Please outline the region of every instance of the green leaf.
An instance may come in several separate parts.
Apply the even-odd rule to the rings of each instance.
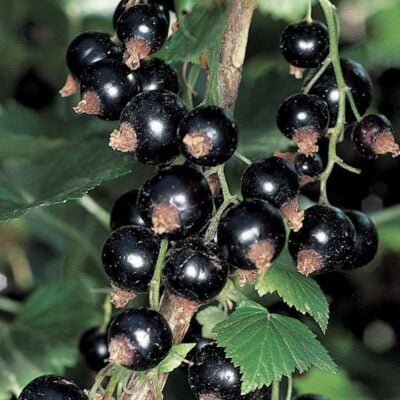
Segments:
[[[240,370],[242,374],[242,393],[245,394],[281,380],[283,376],[290,376],[297,370],[301,373],[314,366],[328,372],[335,372],[336,366],[330,357],[327,351],[320,343],[306,325],[295,319],[275,314],[271,314],[262,306],[249,300],[245,300],[239,304],[238,308],[225,320],[216,325],[214,331],[217,335],[216,340],[219,346],[224,347],[227,355]]]
[[[226,319],[227,317],[226,313],[218,306],[208,306],[197,313],[196,316],[197,321],[202,325],[202,336],[206,338],[214,339],[216,335],[212,331],[216,324]]]
[[[309,0],[295,0],[297,1],[289,0],[258,0],[258,7],[261,12],[270,14],[274,18],[279,19],[283,19],[289,21],[298,20],[304,18],[306,14]],[[314,4],[317,0],[312,0]]]
[[[161,362],[157,368],[159,373],[171,373],[174,369],[178,368],[189,352],[195,347],[196,343],[181,343],[173,346],[170,352],[165,359]]]

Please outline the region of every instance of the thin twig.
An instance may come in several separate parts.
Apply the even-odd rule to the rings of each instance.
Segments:
[[[102,225],[108,230],[109,229],[109,225],[110,217],[109,213],[102,208],[91,196],[87,195],[84,196],[84,197],[79,200],[78,201],[81,206],[87,211],[94,216],[100,223]]]

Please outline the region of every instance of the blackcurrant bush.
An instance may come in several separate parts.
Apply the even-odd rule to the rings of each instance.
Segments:
[[[173,240],[182,239],[199,232],[209,221],[212,213],[213,205],[212,195],[206,179],[200,172],[193,168],[188,166],[180,166],[176,165],[164,169],[160,171],[153,177],[146,181],[139,192],[138,199],[138,206],[140,214],[147,225],[151,227],[154,232],[160,235],[168,237]]]
[[[181,145],[181,151],[185,158],[198,165],[205,166],[215,166],[226,162],[233,154],[236,150],[238,142],[238,129],[235,121],[230,113],[222,108],[214,106],[202,106],[193,110],[184,117],[179,127],[178,135]]]
[[[300,153],[297,153],[294,160],[294,165],[297,172],[300,177],[316,178],[322,173],[323,169],[323,163],[321,157],[318,153],[313,153],[310,157]]]
[[[311,394],[303,394],[305,395],[301,395],[294,398],[293,400],[330,400],[326,397],[321,395]]]
[[[272,261],[279,255],[285,244],[285,230],[283,222],[278,210],[266,201],[257,199],[246,199],[241,203],[233,206],[225,211],[220,220],[217,233],[218,245],[229,263],[234,267],[245,270],[258,270],[259,274],[264,274],[269,267]]]
[[[144,371],[155,367],[167,356],[172,346],[172,332],[167,322],[163,316],[156,311],[146,308],[140,308],[126,310],[113,319],[109,327],[108,334],[110,358],[110,362],[123,365],[125,367],[135,371]]]
[[[155,52],[161,48],[167,39],[169,24],[165,14],[156,7],[152,5],[144,4],[139,4],[126,10],[120,17],[117,22],[116,31],[119,38],[124,45],[125,49],[125,56],[126,64],[132,69],[137,69],[140,64],[140,60]]]
[[[110,137],[109,145],[115,150],[123,152],[130,152],[139,162],[149,164],[164,164],[173,160],[179,153],[177,134],[178,125],[185,114],[187,110],[182,100],[174,93],[167,91],[152,91],[141,93],[136,96],[124,107],[120,118],[121,124],[119,129],[113,131]]]
[[[139,92],[139,86],[137,78],[134,72],[130,71],[127,67],[119,62],[111,60],[104,60],[93,64],[87,68],[81,78],[81,93],[82,99],[78,105],[74,108],[75,112],[95,115],[104,120],[117,120],[120,116],[122,110],[129,100]]]
[[[100,327],[93,327],[88,330],[82,335],[80,340],[79,347],[81,353],[84,358],[86,363],[91,369],[95,371],[99,371],[107,365],[107,361],[109,356],[108,349],[107,333]]]
[[[139,226],[123,226],[114,231],[106,240],[103,246],[102,253],[102,261],[104,270],[106,274],[110,279],[113,287],[112,299],[114,304],[119,307],[123,306],[137,294],[142,292],[146,292],[153,274],[158,255],[159,247],[159,239],[151,233],[149,229]]]
[[[112,230],[115,230],[120,227],[129,225],[146,226],[138,211],[137,206],[137,202],[138,190],[132,190],[125,193],[115,201],[111,211],[110,224]]]
[[[390,153],[395,157],[400,154],[400,146],[395,141],[392,126],[389,120],[383,114],[370,114],[370,115],[363,117],[355,126],[352,133],[352,139],[356,148],[363,158],[374,159],[383,154]]]
[[[282,35],[280,45],[280,50],[287,61],[292,65],[299,68],[314,68],[319,66],[325,59],[329,52],[329,35],[327,27],[319,21],[313,20],[315,21],[303,21],[288,25],[285,29]]]
[[[211,243],[206,245],[198,238],[190,238],[177,246],[170,254],[165,263],[163,273],[163,280],[165,285],[169,291],[178,296],[201,304],[210,301],[220,293],[226,284],[228,275],[228,265],[218,255],[218,251],[215,245]]]
[[[140,67],[135,71],[139,80],[142,92],[158,90],[157,91],[167,90],[177,94],[179,91],[179,84],[177,74],[175,70],[161,59],[154,58],[147,60],[142,60]]]
[[[372,100],[372,81],[364,67],[360,64],[352,60],[346,59],[341,59],[341,66],[346,84],[350,89],[359,114],[363,115],[370,105]],[[339,93],[334,70],[332,65],[330,65],[312,87],[309,92],[321,98],[327,103],[330,115],[330,127],[334,126],[337,120],[339,99]],[[346,122],[350,123],[356,120],[349,102],[346,98]],[[316,75],[317,70],[312,70],[305,78],[305,85]]]
[[[83,391],[73,383],[59,376],[51,375],[43,375],[33,380],[25,386],[18,398],[20,400],[48,400],[52,399],[63,400],[88,400],[88,398]]]
[[[306,209],[302,228],[297,232],[291,231],[289,236],[288,247],[290,254],[297,263],[297,270],[304,275],[308,275],[314,272],[326,272],[339,269],[348,262],[354,249],[355,243],[355,230],[352,223],[342,210],[331,206],[316,205]]]
[[[299,178],[292,164],[288,161],[279,157],[274,156],[269,158],[259,160],[250,165],[243,173],[241,184],[241,191],[244,198],[253,198],[267,201],[280,210],[283,216],[288,220],[289,224],[293,229],[297,230],[301,228],[301,222],[303,218],[303,212],[298,212],[298,196],[300,188]]]
[[[277,126],[282,133],[290,139],[294,140],[298,147],[300,152],[308,155],[318,151],[317,145],[319,138],[325,134],[329,125],[329,112],[326,103],[318,97],[313,95],[299,94],[295,94],[286,99],[281,105],[278,110],[277,117]]]

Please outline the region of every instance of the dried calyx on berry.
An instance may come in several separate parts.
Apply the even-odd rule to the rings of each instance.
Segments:
[[[110,137],[109,144],[113,149],[123,152],[130,152],[139,162],[149,164],[164,164],[172,161],[179,153],[177,134],[178,125],[187,111],[186,107],[181,99],[174,93],[167,91],[151,91],[149,92],[141,93],[133,98],[123,109],[120,118],[121,125],[119,129],[113,131]]]
[[[323,170],[323,164],[321,156],[317,153],[313,153],[311,156],[307,156],[301,153],[296,153],[294,160],[294,165],[299,177],[301,187],[312,182],[316,181]]]
[[[172,335],[170,327],[164,317],[156,311],[146,308],[139,308],[126,310],[114,318],[109,327],[108,332],[108,345],[110,356],[109,361],[135,371],[144,371],[156,367],[168,354],[172,346]]]
[[[304,275],[308,275],[317,272],[327,272],[340,269],[348,263],[354,250],[355,242],[355,230],[352,223],[342,210],[331,206],[316,205],[306,209],[302,228],[297,232],[291,231],[289,236],[288,245],[289,252],[297,264],[297,270]]]
[[[297,144],[299,152],[309,155],[318,151],[318,141],[326,132],[328,128],[330,119],[328,107],[322,99],[314,95],[296,94],[287,98],[281,105],[278,110],[277,117],[277,125],[280,131],[287,137],[292,140]]]
[[[241,186],[241,191],[244,198],[253,198],[267,201],[280,210],[283,217],[286,218],[290,227],[296,231],[300,229],[304,213],[303,211],[298,211],[298,198],[300,187],[299,178],[292,164],[288,161],[274,156],[269,158],[256,161],[245,170],[242,177]]]
[[[381,155],[389,153],[394,157],[400,156],[400,146],[395,141],[393,130],[390,122],[383,114],[370,114],[370,115],[363,117],[355,126],[352,133],[352,139],[356,148],[363,158],[374,159]]]
[[[82,355],[86,363],[91,369],[95,371],[99,371],[107,365],[107,361],[109,357],[108,348],[108,343],[106,331],[105,327],[92,327],[83,333],[80,340],[79,344],[79,348]]]

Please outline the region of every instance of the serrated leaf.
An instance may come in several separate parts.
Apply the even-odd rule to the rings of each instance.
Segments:
[[[226,313],[220,307],[216,306],[208,306],[197,313],[196,316],[197,321],[202,325],[202,335],[203,337],[212,339],[215,338],[215,334],[212,331],[216,324],[226,319],[227,317]]]
[[[314,366],[328,372],[335,372],[336,366],[325,349],[306,325],[295,319],[275,314],[270,314],[265,308],[254,302],[246,300],[232,313],[228,319],[217,324],[214,329],[218,345],[224,347],[227,355],[231,359],[235,366],[239,367],[242,374],[242,393],[245,394],[281,380],[283,376],[291,376],[296,370],[301,373]]]
[[[180,343],[182,344],[173,345],[170,351],[166,358],[161,362],[157,368],[159,373],[169,373],[180,366],[182,362],[190,351],[195,347],[196,343]]]

